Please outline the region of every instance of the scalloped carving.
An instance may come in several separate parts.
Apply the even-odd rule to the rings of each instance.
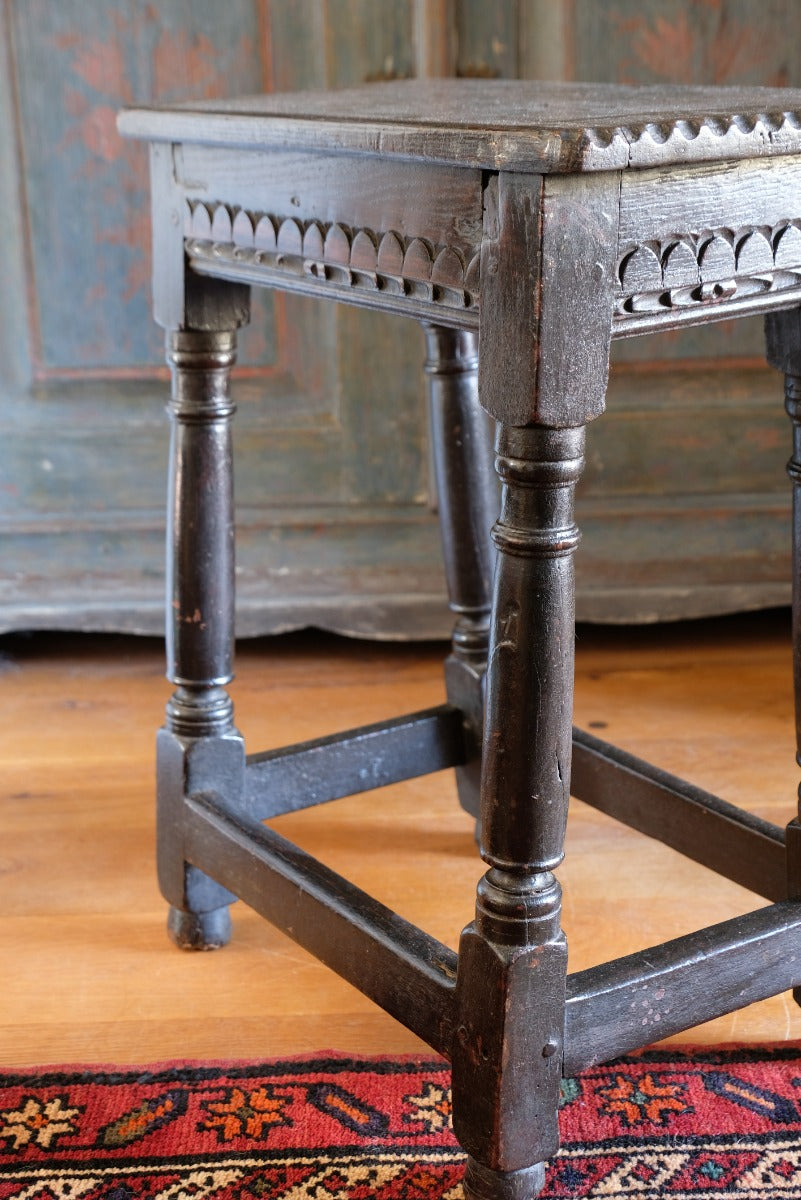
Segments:
[[[441,286],[460,288],[465,286],[465,273],[464,262],[456,250],[450,247],[445,247],[438,254],[432,268],[431,276],[432,282]]]
[[[650,137],[652,141],[661,145],[667,143],[672,133],[674,128],[672,124],[664,122],[660,123],[653,122],[649,122],[638,131],[632,127],[621,127],[620,132],[629,140],[646,136]]]
[[[647,244],[638,247],[622,259],[619,273],[622,286],[626,291],[641,292],[656,290],[662,286],[662,270],[660,260],[656,253]]]
[[[220,204],[215,207],[211,223],[211,239],[216,242],[227,243],[233,240],[232,224],[231,213],[225,205]]]
[[[700,281],[699,262],[693,249],[686,241],[680,240],[669,245],[663,253],[662,262],[663,284],[668,288],[677,288],[695,284]]]
[[[377,266],[379,271],[390,275],[401,276],[403,272],[404,249],[397,235],[391,231],[384,234],[380,242],[377,257]]]
[[[801,114],[793,111],[770,111],[758,113],[713,114],[658,122],[645,120],[621,125],[592,127],[584,130],[584,135],[591,145],[601,151],[607,151],[614,146],[621,144],[627,147],[629,161],[633,163],[647,161],[649,147],[669,147],[678,143],[691,147],[700,140],[730,141],[732,148],[739,149],[738,143],[745,142],[744,151],[755,141],[763,143],[781,139],[783,135],[792,136],[794,141],[801,126]]]
[[[282,221],[278,231],[277,242],[277,252],[286,255],[302,256],[303,250],[303,232],[298,222],[290,217]]]
[[[352,244],[350,264],[351,268],[368,272],[375,272],[377,265],[377,246],[370,234],[365,230],[360,230],[355,236]]]
[[[232,235],[234,243],[240,246],[251,247],[254,243],[254,236],[255,232],[252,218],[250,213],[247,210],[241,209],[236,212],[232,225]]]
[[[430,282],[433,263],[431,248],[423,239],[415,238],[409,244],[404,255],[403,274],[407,279]]]
[[[696,119],[678,119],[675,124],[675,130],[688,141],[694,140],[699,136],[702,126],[702,122]]]
[[[774,259],[777,268],[790,269],[801,267],[801,230],[791,224],[778,231],[774,240]]]
[[[202,240],[211,240],[212,216],[212,212],[208,206],[202,202],[198,202],[192,207],[190,215],[190,232],[192,236]]]
[[[324,256],[324,238],[322,228],[315,222],[311,222],[307,228],[303,237],[303,253],[304,257],[317,261],[323,260]]]
[[[774,259],[771,244],[764,234],[758,230],[752,230],[738,241],[735,252],[736,262],[736,273],[744,275],[754,275],[773,272],[774,266]]]
[[[714,282],[733,279],[736,268],[734,250],[731,243],[725,236],[715,235],[702,244],[699,251],[699,259],[700,273],[702,282]]]
[[[707,230],[695,235],[676,235],[657,245],[650,243],[628,248],[620,257],[618,271],[621,288],[616,310],[621,314],[718,303],[731,297],[798,288],[801,284],[801,229],[797,223],[784,221],[770,231],[764,228]]]
[[[264,215],[260,217],[256,225],[254,236],[254,244],[257,250],[271,251],[275,251],[276,247],[276,229],[272,221],[269,216]]]
[[[465,284],[466,290],[470,293],[478,293],[479,285],[480,263],[480,253],[476,253],[468,265],[465,275]]]
[[[343,227],[334,223],[329,229],[324,242],[324,257],[327,262],[344,267],[349,266],[351,245],[348,237]]]
[[[213,255],[216,260],[228,258],[242,267],[257,266],[275,281],[275,272],[287,272],[295,279],[303,277],[305,287],[327,286],[378,289],[393,297],[411,296],[415,302],[460,309],[477,307],[479,286],[480,252],[474,253],[467,264],[460,250],[451,246],[435,246],[421,237],[405,237],[393,230],[378,232],[366,228],[351,230],[341,224],[258,213],[195,201],[187,201],[186,230],[188,252],[198,260]]]

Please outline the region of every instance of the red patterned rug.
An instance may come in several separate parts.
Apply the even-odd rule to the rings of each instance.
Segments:
[[[255,1200],[263,1197],[302,1200],[460,1200],[463,1156],[450,1130],[449,1072],[444,1063],[409,1059],[352,1060],[334,1056],[253,1064],[163,1066],[147,1069],[61,1069],[22,1074],[0,1073],[0,1200]],[[721,1200],[801,1197],[801,1048],[783,1046],[676,1053],[649,1052],[599,1067],[564,1082],[561,1120],[563,1148],[549,1170],[544,1197]]]

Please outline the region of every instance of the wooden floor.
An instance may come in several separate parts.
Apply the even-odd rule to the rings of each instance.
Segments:
[[[240,904],[234,909],[235,933],[231,946],[215,954],[184,955],[168,944],[153,869],[152,738],[168,695],[159,644],[135,639],[41,636],[0,638],[0,878],[3,918],[0,928],[0,1063],[10,1065],[68,1062],[142,1063],[169,1058],[259,1057],[328,1049],[372,1053],[414,1051],[421,1043]],[[794,762],[788,616],[777,612],[742,618],[642,630],[579,629],[576,722],[782,825],[792,815],[799,772]],[[479,870],[470,819],[458,808],[448,772],[280,820],[283,832],[451,946],[471,914]],[[253,751],[435,704],[443,698],[439,646],[378,646],[307,633],[241,646],[235,694],[238,722]],[[575,803],[562,879],[572,969],[580,968],[760,906],[765,902]],[[801,1013],[785,995],[694,1031],[682,1041],[801,1039]]]

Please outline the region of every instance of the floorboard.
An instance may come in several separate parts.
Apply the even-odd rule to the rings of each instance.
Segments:
[[[183,955],[167,942],[153,863],[153,736],[169,693],[162,677],[162,647],[154,640],[41,634],[0,638],[0,870],[4,915],[0,931],[0,1063],[7,1066],[53,1063],[143,1063],[167,1059],[275,1056],[327,1049],[359,1053],[417,1052],[422,1043],[240,904],[234,910],[235,937],[229,947],[213,954]],[[576,720],[592,731],[782,825],[793,815],[799,773],[795,761],[788,614],[777,612],[638,630],[580,627],[577,646]],[[276,820],[276,828],[452,947],[471,914],[479,871],[471,821],[457,806],[451,774],[446,772]],[[238,723],[251,749],[264,749],[437,704],[443,700],[440,645],[372,645],[309,632],[241,645],[234,691]],[[580,969],[761,906],[759,899],[577,802],[573,806],[562,878],[571,969]],[[789,996],[780,996],[680,1036],[682,1042],[772,1041],[801,1038],[801,1014]]]

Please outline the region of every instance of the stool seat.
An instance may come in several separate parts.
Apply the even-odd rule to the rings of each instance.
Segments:
[[[801,92],[758,88],[640,88],[485,80],[411,80],[340,91],[254,97],[124,112],[119,129],[151,143],[155,316],[165,328],[172,379],[167,612],[168,676],[176,686],[158,742],[159,876],[173,937],[184,949],[219,947],[229,936],[229,905],[240,897],[407,1025],[452,1063],[454,1128],[467,1156],[465,1192],[475,1200],[523,1200],[543,1188],[546,1160],[556,1151],[562,1076],[801,983],[801,828],[795,808],[785,831],[572,727],[575,490],[584,462],[585,427],[604,412],[611,339],[764,312],[768,360],[785,375],[785,404],[793,426],[795,696],[801,742]],[[443,555],[455,630],[445,666],[447,704],[295,746],[248,755],[226,689],[234,671],[234,543],[231,373],[253,286],[292,291],[414,319],[422,324]],[[486,871],[456,955],[264,825],[266,818],[453,767],[462,806],[477,819]],[[569,974],[558,879],[570,793],[763,896],[767,907],[581,973]]]
[[[120,130],[133,136],[236,145],[246,148],[289,146],[296,148],[376,153],[383,157],[420,158],[487,169],[567,173],[777,155],[801,149],[801,90],[779,90],[763,87],[637,86],[485,79],[442,79],[380,83],[331,92],[319,91],[257,95],[124,112]]]

